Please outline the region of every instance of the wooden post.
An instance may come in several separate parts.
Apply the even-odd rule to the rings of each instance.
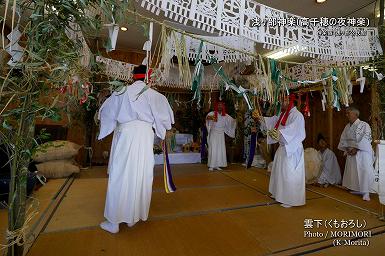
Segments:
[[[312,123],[311,121],[312,133],[312,144],[314,148],[314,145],[317,145],[317,138],[319,131],[320,133],[319,127],[317,127],[317,122],[315,114],[313,114],[312,116],[311,114],[311,118],[310,116]]]
[[[333,137],[333,107],[329,106],[327,109],[328,121],[328,129],[329,143],[330,149],[334,150]]]
[[[380,33],[380,35],[383,30],[384,20],[384,0],[380,0],[380,8],[379,6],[380,15],[378,25],[378,29]],[[384,49],[384,40],[380,40],[380,43],[383,49]]]
[[[372,132],[372,136],[373,140],[375,140],[379,139],[379,132],[378,121],[379,117],[380,107],[379,99],[377,89],[377,83],[374,79],[374,81],[370,89],[371,91],[371,114],[370,116]]]

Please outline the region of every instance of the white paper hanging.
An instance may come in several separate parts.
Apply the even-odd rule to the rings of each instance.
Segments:
[[[111,48],[106,50],[109,52],[115,50],[118,36],[119,30],[119,25],[115,24],[109,24],[108,27],[109,34],[109,38],[111,46]]]
[[[375,72],[376,76],[377,76],[377,80],[379,81],[383,80],[384,76],[382,73]]]
[[[147,67],[148,63],[148,59],[149,58],[145,57],[142,62],[141,64],[144,65],[146,65]]]
[[[173,0],[136,0],[141,2],[141,6],[154,13],[159,14],[160,9],[166,16],[182,24],[189,22],[195,27],[204,31],[213,33],[215,29],[222,35],[227,35],[240,36],[262,44],[264,48],[270,49],[283,48],[293,44],[302,50],[302,55],[307,56],[314,56],[326,60],[332,59],[344,61],[359,61],[364,62],[374,57],[382,54],[382,50],[379,40],[378,29],[374,27],[359,26],[359,30],[363,33],[359,36],[349,36],[329,35],[324,37],[319,35],[319,27],[306,26],[300,25],[302,17],[279,10],[270,7],[256,2],[255,0],[234,0],[228,1],[222,0],[218,1],[200,0],[189,1]],[[275,24],[267,24],[256,28],[254,24],[257,18],[262,21],[266,21],[273,18],[287,20],[291,18],[295,19],[293,25],[289,26],[289,31],[282,29]],[[349,27],[345,28],[340,28],[343,33],[349,32]]]
[[[366,79],[363,75],[363,68],[361,65],[360,70],[360,78],[357,79],[356,82],[360,82],[360,93],[363,93],[366,80]]]

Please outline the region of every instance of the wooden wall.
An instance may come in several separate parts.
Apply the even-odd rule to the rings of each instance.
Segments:
[[[146,55],[144,51],[139,51],[129,50],[125,51],[121,50],[115,50],[111,52],[107,53],[103,48],[101,51],[101,52],[104,57],[120,61],[137,65],[141,64]]]

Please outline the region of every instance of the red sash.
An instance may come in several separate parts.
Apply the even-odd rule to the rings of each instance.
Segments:
[[[281,125],[285,126],[290,112],[291,110],[294,106],[295,96],[294,94],[290,94],[289,99],[290,97],[290,102],[288,107],[285,112],[282,112],[274,128],[277,130],[281,123]]]

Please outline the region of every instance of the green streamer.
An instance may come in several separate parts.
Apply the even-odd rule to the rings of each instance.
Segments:
[[[278,69],[276,60],[272,59],[269,59],[271,74],[271,79],[273,82],[275,86],[274,101],[274,105],[276,105],[277,110],[276,108],[277,113],[280,112],[280,104],[278,107],[278,97],[280,90],[281,85],[280,74],[280,70]]]
[[[255,108],[254,107],[247,93],[248,91],[242,88],[243,87],[238,87],[225,73],[222,67],[220,66],[216,63],[215,62],[212,66],[216,73],[221,79],[220,83],[221,85],[221,95],[222,97],[222,92],[224,85],[226,90],[230,88],[236,92],[237,93],[236,97],[242,97],[245,99],[246,103],[248,106],[249,110],[253,110]]]

